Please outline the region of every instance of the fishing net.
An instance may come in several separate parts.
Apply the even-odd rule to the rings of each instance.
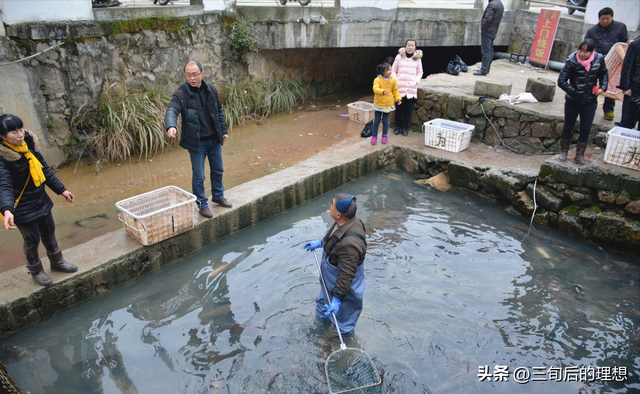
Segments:
[[[351,348],[346,348],[335,351],[326,359],[325,369],[330,394],[344,393],[375,394],[382,394],[382,386],[380,377],[370,357],[362,350]]]

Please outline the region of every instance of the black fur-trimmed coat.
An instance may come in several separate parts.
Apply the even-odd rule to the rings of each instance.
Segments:
[[[29,177],[29,163],[23,154],[14,151],[3,144],[0,144],[0,212],[4,213],[6,209],[13,213],[15,224],[21,224],[30,223],[47,215],[54,204],[45,191],[45,185],[59,195],[66,191],[65,187],[54,174],[52,170],[45,161],[40,151],[40,145],[36,136],[30,132],[25,131],[25,140],[29,149],[43,165],[43,172],[47,180],[37,188],[31,178],[16,208],[14,208],[15,201],[19,196]]]

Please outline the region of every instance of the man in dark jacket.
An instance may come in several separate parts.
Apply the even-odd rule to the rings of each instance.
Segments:
[[[210,218],[214,215],[209,207],[204,187],[205,173],[205,158],[209,160],[211,182],[212,202],[227,208],[232,207],[231,203],[224,198],[224,188],[222,182],[223,169],[222,152],[222,146],[227,137],[227,126],[223,109],[216,89],[212,84],[202,80],[203,76],[203,70],[201,64],[195,61],[189,61],[184,68],[186,83],[182,84],[175,92],[165,115],[165,122],[168,138],[175,138],[177,133],[176,125],[178,115],[182,116],[182,130],[179,145],[189,151],[192,167],[192,190],[198,201],[201,215]]]
[[[613,45],[620,42],[628,42],[628,34],[626,24],[619,22],[613,20],[614,11],[610,8],[606,7],[599,11],[599,23],[587,30],[584,39],[588,38],[593,39],[596,45],[595,50],[606,57]],[[608,120],[614,120],[615,99],[605,97],[603,106],[604,118]]]
[[[481,42],[482,64],[481,69],[473,74],[483,76],[489,74],[491,63],[493,59],[493,43],[497,35],[498,29],[503,15],[504,9],[503,5],[500,0],[490,0],[484,12],[481,22]]]
[[[330,209],[331,216],[335,221],[322,240],[317,240],[306,243],[304,247],[308,251],[323,247],[321,274],[326,284],[328,293],[326,295],[321,278],[320,282],[321,289],[319,295],[316,299],[316,315],[324,323],[333,323],[331,314],[335,313],[341,335],[346,336],[352,335],[363,306],[363,298],[365,286],[363,265],[366,253],[366,238],[364,224],[356,217],[357,205],[355,196],[343,193],[337,193],[332,201]]]
[[[619,88],[623,91],[624,97],[621,122],[616,125],[628,128],[633,128],[640,120],[640,37],[638,37],[629,45],[620,76],[620,84]],[[638,128],[640,131],[640,124]]]

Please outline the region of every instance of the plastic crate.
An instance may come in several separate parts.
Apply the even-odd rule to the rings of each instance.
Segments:
[[[475,127],[473,125],[442,119],[434,119],[423,124],[423,131],[425,134],[425,145],[436,148],[452,152],[459,152],[468,148]]]
[[[144,245],[151,245],[184,232],[194,227],[194,210],[196,198],[195,196],[175,186],[169,186],[116,202],[116,207],[119,219],[123,222],[125,230],[130,236]]]
[[[607,142],[604,160],[607,163],[624,167],[640,171],[640,131],[621,127],[615,127],[607,132]]]
[[[347,105],[349,113],[349,118],[350,120],[362,123],[367,123],[374,119],[373,104],[368,102],[362,101],[356,101],[358,102],[351,103]]]

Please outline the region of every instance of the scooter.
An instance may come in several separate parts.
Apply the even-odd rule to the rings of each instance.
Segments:
[[[585,9],[588,2],[588,0],[567,0],[566,6],[567,4],[568,8],[568,14],[572,15],[576,10],[578,10],[585,13]],[[579,9],[571,6],[585,7],[583,9]]]
[[[311,0],[298,0],[298,1],[301,6],[305,6],[309,4],[310,4]],[[279,0],[279,2],[281,5],[285,5],[287,4],[287,0]]]

